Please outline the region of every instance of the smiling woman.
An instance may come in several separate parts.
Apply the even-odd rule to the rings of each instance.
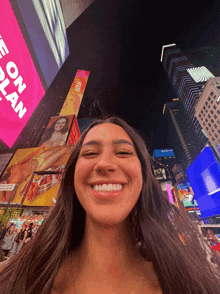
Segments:
[[[165,197],[151,170],[151,164],[150,157],[144,142],[137,132],[121,119],[115,117],[111,117],[106,119],[93,122],[82,135],[70,157],[56,205],[47,220],[43,223],[34,240],[29,242],[7,265],[0,275],[0,293],[13,294],[54,294],[65,293],[88,294],[92,293],[109,294],[161,293],[174,294],[211,294],[218,293],[220,284],[213,267],[208,263],[205,248],[198,230],[185,214],[181,214]]]

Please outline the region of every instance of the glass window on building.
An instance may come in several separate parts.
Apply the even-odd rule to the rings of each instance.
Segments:
[[[216,111],[217,107],[216,105],[215,105],[213,105],[213,109],[215,109]]]
[[[209,95],[208,100],[209,101],[211,101],[211,97]]]
[[[218,135],[216,133],[214,134],[217,139],[218,137]]]
[[[207,100],[205,103],[206,107],[208,104]]]
[[[209,112],[212,114],[215,112],[212,110]]]
[[[213,104],[213,100],[212,99],[210,103]]]
[[[214,121],[215,120],[211,119],[211,122],[214,123]]]
[[[207,106],[209,110],[210,106],[210,105]]]
[[[214,128],[211,128],[212,133],[214,133],[215,129],[214,131]]]
[[[211,127],[211,124],[209,122],[208,126]]]
[[[207,114],[208,110],[208,109],[206,109],[205,111]]]
[[[214,118],[217,119],[217,115],[215,114],[214,113]]]
[[[220,139],[218,139],[218,143],[220,143]]]
[[[215,139],[216,138],[212,137],[212,141],[215,141]]]
[[[215,124],[214,125],[214,126],[217,130],[218,126]]]
[[[212,92],[211,91],[210,96],[213,96],[215,94]]]
[[[209,129],[207,126],[206,128],[207,132]]]
[[[203,110],[207,109],[205,108],[207,107],[203,106]]]
[[[220,114],[220,110],[217,110],[217,113]]]
[[[220,129],[218,129],[218,133],[220,134]]]
[[[203,121],[203,117],[201,117],[202,122]]]
[[[212,135],[213,134],[209,131],[208,133],[210,137]]]
[[[208,122],[208,119],[206,117],[205,121]]]
[[[201,114],[199,114],[200,119],[201,118]]]
[[[204,127],[206,125],[204,121],[203,123]],[[210,126],[211,126],[211,125],[210,124]]]
[[[220,119],[217,120],[217,121],[220,126]]]
[[[210,114],[208,114],[208,118],[211,118]]]

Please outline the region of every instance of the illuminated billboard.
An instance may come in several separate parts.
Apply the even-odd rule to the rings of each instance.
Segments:
[[[153,154],[153,158],[162,157],[175,157],[175,155],[173,149],[158,149],[154,150]]]
[[[72,123],[74,115],[69,115],[71,116],[61,116],[51,117],[46,129],[39,144],[39,146],[44,147],[61,146],[65,144],[66,144],[68,136]]]
[[[61,116],[74,114],[77,116],[85,90],[90,72],[88,71],[82,70],[78,70],[71,86],[63,105],[61,110],[59,114]]]
[[[188,178],[193,189],[195,198],[198,204],[202,217],[210,217],[215,215],[220,214],[220,166],[213,153],[210,147],[206,146],[203,150],[186,171]]]
[[[23,37],[13,11],[11,6],[9,0],[4,0],[4,5],[1,5],[0,14],[0,83],[0,138],[4,143],[10,147],[12,147],[14,143],[45,93],[39,77]]]
[[[181,202],[183,203],[184,207],[194,206],[198,206],[198,205],[195,199],[193,190],[189,181],[187,180],[182,180],[177,186],[178,195]]]
[[[54,79],[61,67],[65,61],[69,54],[69,50],[64,21],[61,7],[60,0],[40,0],[42,1],[30,0],[26,1],[20,0],[16,0],[20,10],[31,43],[31,47],[34,51],[34,55],[36,55],[37,61],[39,64],[44,78],[46,82],[48,88]],[[19,17],[19,15],[15,9],[16,17]],[[24,31],[22,31],[24,36],[26,36]]]

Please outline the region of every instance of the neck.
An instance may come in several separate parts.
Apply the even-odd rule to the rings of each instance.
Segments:
[[[104,276],[109,275],[114,276],[123,275],[127,272],[133,268],[134,264],[141,261],[141,257],[132,240],[131,235],[128,228],[129,226],[128,221],[115,225],[101,225],[97,223],[93,222],[87,218],[85,226],[85,232],[83,240],[79,248],[77,256],[78,261],[79,269],[83,270],[86,267],[92,269],[93,274],[98,274]]]

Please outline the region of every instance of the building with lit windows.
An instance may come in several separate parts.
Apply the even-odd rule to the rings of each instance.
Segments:
[[[203,146],[195,139],[196,137],[194,130],[191,127],[189,121],[188,116],[181,102],[178,98],[174,98],[173,102],[164,104],[163,113],[168,121],[169,123],[169,127],[167,140],[168,146],[172,146],[176,155],[176,156],[184,170],[186,170],[200,152]]]
[[[217,78],[212,78],[207,81],[204,87],[199,100],[198,101],[195,108],[195,115],[214,149],[219,159],[220,159],[220,77],[215,77]]]
[[[195,105],[197,102],[203,89],[202,88],[205,82],[209,79],[215,76],[204,66],[199,66],[195,67],[193,63],[189,59],[184,52],[183,52],[174,44],[162,46],[161,61],[165,69],[167,72],[169,80],[177,96],[181,102],[186,113],[189,119],[190,128],[194,130],[195,139],[201,147],[200,151],[203,149],[207,142],[207,138],[202,131],[202,128],[199,122],[195,116]]]

